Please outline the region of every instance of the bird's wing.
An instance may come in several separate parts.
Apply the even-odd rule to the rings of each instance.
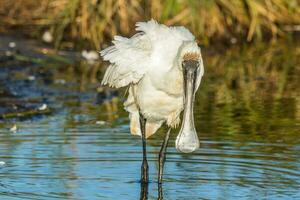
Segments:
[[[113,45],[101,51],[101,55],[105,61],[109,61],[111,63],[105,73],[102,84],[117,88],[126,86],[132,83],[137,83],[151,67],[152,65],[151,55],[158,52],[164,59],[164,63],[172,63],[177,53],[177,50],[182,41],[190,41],[194,40],[194,36],[189,31],[183,27],[169,27],[157,23],[154,19],[147,22],[138,22],[136,25],[136,31],[140,31],[131,38],[127,38],[119,36],[114,37]]]
[[[108,85],[111,87],[115,87],[117,88],[126,86],[132,83],[137,83],[143,76],[146,72],[148,68],[147,64],[150,57],[152,47],[151,46],[151,42],[147,35],[143,32],[139,32],[132,37],[131,38],[127,38],[119,36],[115,36],[113,41],[113,45],[101,51],[101,55],[105,61],[109,61],[111,63],[105,73],[102,83],[104,85]]]

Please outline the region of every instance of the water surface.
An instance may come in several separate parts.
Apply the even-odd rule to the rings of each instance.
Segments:
[[[180,154],[173,147],[178,130],[173,130],[168,151],[163,188],[163,197],[168,200],[213,199],[300,199],[300,88],[300,48],[292,44],[270,44],[242,48],[234,47],[229,50],[204,54],[206,74],[196,98],[195,113],[195,122],[202,148],[192,154]],[[1,77],[10,77],[9,88],[26,100],[45,102],[53,111],[52,115],[35,117],[27,119],[5,119],[0,122],[0,161],[6,162],[0,166],[0,199],[15,199],[139,199],[141,187],[139,181],[142,152],[140,138],[129,135],[128,116],[122,107],[123,93],[117,96],[106,94],[105,98],[96,94],[97,78],[93,72],[100,66],[77,63],[74,65],[38,65],[33,68],[11,69]],[[158,152],[166,129],[164,126],[155,136],[148,141],[148,152],[150,180],[148,191],[148,199],[157,199],[158,193],[156,182],[158,169]],[[19,129],[15,133],[8,130],[14,123]],[[27,75],[36,75],[36,79],[28,83]],[[51,75],[43,75],[51,72]]]

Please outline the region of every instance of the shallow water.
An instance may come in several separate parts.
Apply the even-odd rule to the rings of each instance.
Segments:
[[[206,74],[197,96],[195,108],[195,122],[202,148],[192,154],[182,154],[177,152],[174,147],[177,130],[173,130],[168,150],[163,187],[163,197],[168,200],[215,199],[300,199],[300,117],[299,62],[300,49],[295,47],[270,45],[261,47],[238,49],[205,56]],[[129,135],[128,116],[122,108],[123,93],[111,101],[105,100],[103,104],[97,104],[95,90],[96,85],[88,81],[90,66],[82,64],[72,71],[74,66],[61,66],[51,69],[54,82],[49,83],[42,77],[25,86],[22,82],[24,78],[20,74],[37,73],[31,71],[18,69],[10,71],[12,89],[29,99],[42,98],[54,111],[52,115],[20,120],[1,120],[0,125],[0,161],[5,162],[0,165],[0,199],[140,199],[141,187],[139,181],[142,153],[140,138]],[[158,169],[157,161],[159,148],[166,128],[164,127],[147,144],[150,178],[148,193],[148,199],[157,199],[158,191],[156,182]],[[16,124],[18,128],[17,132],[8,131],[12,124]],[[66,80],[66,84],[61,84],[56,80]]]

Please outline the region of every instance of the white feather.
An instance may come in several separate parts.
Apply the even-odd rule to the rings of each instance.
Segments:
[[[173,61],[176,55],[179,45],[184,41],[194,40],[194,36],[189,31],[183,27],[169,27],[159,24],[156,21],[152,20],[148,22],[138,22],[136,25],[136,31],[141,31],[130,38],[115,36],[113,41],[113,45],[101,51],[101,55],[105,61],[109,61],[111,64],[108,68],[101,83],[104,85],[108,84],[109,86],[118,88],[126,86],[132,83],[137,83],[150,68],[154,68],[157,66],[153,62],[153,55],[161,54],[156,60],[163,56],[170,61]],[[165,52],[166,46],[169,52]]]
[[[184,96],[183,90],[182,58],[185,53],[194,53],[201,54],[194,37],[188,30],[183,27],[168,27],[153,20],[146,22],[137,22],[136,27],[137,32],[132,38],[127,38],[119,36],[114,36],[113,45],[101,51],[101,55],[105,61],[109,61],[110,65],[106,71],[101,84],[117,88],[126,86],[130,86],[128,98],[124,104],[125,108],[130,114],[132,134],[140,135],[139,122],[139,112],[141,112],[148,122],[146,126],[146,135],[147,137],[155,133],[158,128],[165,122],[172,127],[176,127],[180,121],[179,117],[183,107]],[[200,67],[197,80],[197,87],[198,89],[203,72],[202,58],[200,56]]]

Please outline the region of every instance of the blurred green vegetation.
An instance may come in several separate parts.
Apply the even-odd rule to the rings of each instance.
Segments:
[[[234,0],[230,1],[226,0],[188,0],[184,1],[180,0],[153,0],[151,1],[141,0],[42,0],[38,1],[34,0],[0,0],[0,30],[5,31],[16,28],[32,36],[41,37],[42,31],[49,30],[54,36],[54,42],[56,47],[72,46],[76,45],[100,49],[105,41],[110,41],[114,34],[129,35],[134,32],[134,24],[138,21],[143,21],[153,18],[168,25],[183,25],[191,29],[198,39],[201,44],[207,45],[213,43],[228,41],[233,38],[233,41],[246,41],[261,40],[267,38],[285,37],[292,32],[299,31],[300,19],[300,4],[299,0]]]
[[[300,60],[300,52],[299,43],[284,40],[284,42],[276,42],[269,44],[260,43],[255,45],[239,47],[233,47],[229,50],[224,51],[210,55],[204,55],[205,69],[204,84],[200,86],[200,91],[197,95],[197,99],[195,108],[200,112],[204,113],[201,119],[197,119],[199,128],[207,132],[217,126],[223,130],[214,130],[216,134],[220,132],[225,132],[229,134],[242,133],[256,133],[259,138],[264,136],[264,132],[282,134],[282,140],[286,140],[285,134],[292,134],[297,135],[296,121],[300,120]],[[284,130],[278,132],[278,128]]]

